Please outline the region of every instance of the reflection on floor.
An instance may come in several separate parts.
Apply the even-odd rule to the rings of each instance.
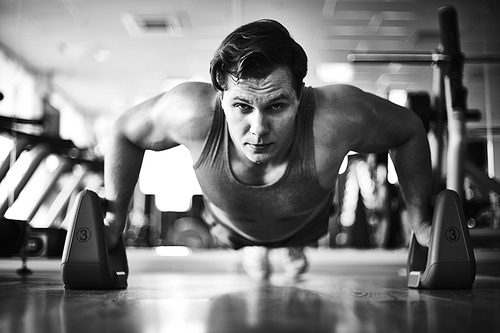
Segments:
[[[500,277],[479,274],[472,290],[420,291],[406,288],[405,268],[406,252],[335,250],[308,250],[312,270],[300,282],[288,281],[280,273],[279,267],[269,283],[260,283],[252,280],[243,273],[240,264],[240,251],[212,251],[196,252],[188,257],[176,258],[159,256],[152,250],[128,249],[130,272],[128,289],[115,291],[90,291],[64,290],[59,272],[59,262],[54,260],[31,260],[28,265],[35,273],[23,280],[13,272],[20,266],[19,260],[0,260],[0,332],[41,332],[45,333],[70,332],[191,332],[408,332],[500,332]]]

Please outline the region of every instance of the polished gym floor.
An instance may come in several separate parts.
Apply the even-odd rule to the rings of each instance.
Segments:
[[[153,249],[128,249],[127,251],[130,270],[127,289],[107,291],[81,290],[65,290],[60,276],[58,260],[32,259],[28,263],[33,275],[22,278],[15,273],[21,262],[15,259],[0,260],[0,333],[113,332],[139,332],[143,333],[168,332],[238,332],[430,332],[500,332],[500,301],[499,252],[477,253],[478,273],[472,290],[416,290],[406,288],[405,265],[406,251],[308,249],[311,270],[299,281],[291,281],[284,278],[278,266],[269,282],[256,282],[243,273],[240,262],[241,251],[210,250],[195,252],[186,257],[165,257]],[[279,252],[271,255],[272,262],[277,265]]]

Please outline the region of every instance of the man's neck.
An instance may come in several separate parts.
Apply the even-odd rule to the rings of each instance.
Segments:
[[[229,151],[229,164],[233,174],[240,182],[250,185],[260,186],[261,185],[268,185],[277,182],[285,174],[289,160],[289,153],[290,149],[288,149],[285,155],[281,159],[262,163],[257,163],[250,160],[242,153],[237,151],[236,147],[232,144],[230,144]]]

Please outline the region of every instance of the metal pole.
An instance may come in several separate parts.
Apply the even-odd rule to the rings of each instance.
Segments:
[[[465,124],[465,110],[462,108],[452,106],[452,96],[449,77],[445,76],[444,81],[446,101],[446,106],[448,118],[448,143],[447,166],[447,188],[453,190],[458,193],[463,201],[464,197],[464,169],[466,133]]]
[[[400,63],[412,63],[417,64],[428,65],[439,60],[444,60],[444,58],[441,54],[425,53],[353,53],[348,55],[348,60],[352,62],[363,63],[389,63],[393,62]]]

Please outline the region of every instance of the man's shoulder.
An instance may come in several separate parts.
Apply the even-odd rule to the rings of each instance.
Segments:
[[[183,105],[187,106],[191,105],[193,106],[197,106],[196,110],[198,110],[200,106],[204,106],[210,104],[214,101],[218,94],[218,92],[213,88],[211,84],[203,82],[186,82],[178,85],[165,94],[166,98],[179,106]]]
[[[186,82],[175,87],[165,93],[155,107],[153,114],[153,120],[162,131],[168,131],[173,138],[180,144],[184,144],[186,140],[203,140],[205,136],[208,132],[216,103],[218,92],[214,90],[210,84],[199,82]]]
[[[334,108],[337,106],[353,106],[365,93],[364,91],[354,86],[342,84],[336,85],[329,85],[314,87],[313,90],[317,102],[317,106],[323,107]]]
[[[314,124],[316,140],[329,147],[334,146],[343,146],[350,147],[352,143],[362,134],[361,131],[371,118],[366,116],[369,106],[366,102],[365,98],[366,96],[364,91],[356,87],[348,85],[329,85],[327,86],[317,87],[313,89],[316,102],[315,119]]]
[[[316,103],[315,118],[327,122],[333,122],[337,124],[344,122],[342,121],[354,120],[359,117],[368,105],[366,102],[366,93],[362,90],[356,87],[348,85],[327,85],[313,88]]]
[[[164,116],[170,119],[174,118],[180,120],[186,118],[197,118],[201,116],[210,116],[214,109],[218,94],[218,92],[212,88],[211,84],[200,82],[186,82],[173,88],[164,94],[156,105],[156,112],[160,117]]]

